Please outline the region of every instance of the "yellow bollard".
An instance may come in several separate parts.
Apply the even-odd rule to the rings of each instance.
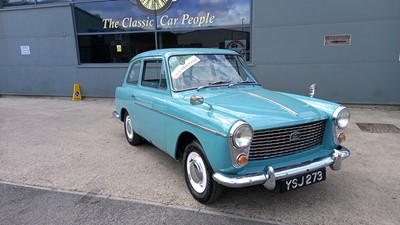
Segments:
[[[74,84],[74,89],[72,97],[72,100],[82,100],[81,92],[80,89],[80,85],[78,84]]]

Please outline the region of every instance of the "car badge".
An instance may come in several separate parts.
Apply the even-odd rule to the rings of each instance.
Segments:
[[[290,142],[295,141],[301,140],[300,139],[300,132],[296,131],[290,134],[290,139],[289,140]]]

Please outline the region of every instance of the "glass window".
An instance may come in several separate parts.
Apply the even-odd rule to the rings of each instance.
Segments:
[[[182,31],[158,32],[159,48],[189,48],[193,47],[198,48],[213,48],[230,49],[239,52],[246,61],[250,61],[250,36],[249,27],[244,28],[226,29],[198,30]]]
[[[133,85],[137,85],[138,83],[140,72],[141,61],[137,61],[132,65],[131,70],[127,79],[127,83]]]
[[[145,14],[135,5],[131,1],[125,0],[117,0],[115,1],[108,1],[88,2],[76,3],[74,8],[75,12],[75,17],[77,32],[80,33],[107,32],[124,32],[133,31],[154,30],[155,28],[154,16]]]
[[[173,56],[169,58],[169,66],[171,73],[171,77],[173,89],[177,91],[209,86],[224,85],[235,85],[245,83],[256,83],[256,82],[243,66],[238,56],[234,55],[183,55],[181,56]]]
[[[155,37],[154,33],[133,33],[131,34],[107,34],[85,35],[78,35],[78,39],[80,58],[80,63],[125,63],[129,62],[132,57],[142,52],[150,50],[155,49]]]
[[[65,2],[69,2],[73,0],[36,0],[36,3],[35,0],[0,0],[0,8],[10,6],[21,6],[28,5],[43,4],[52,3]]]
[[[162,60],[154,60],[150,61],[145,61],[144,64],[142,80],[142,86],[150,87],[160,89],[166,89],[166,85],[165,74],[162,65]]]
[[[173,30],[213,28],[239,26],[249,26],[250,22],[251,0],[209,1],[166,0],[158,1],[157,5],[148,4],[155,1],[144,0],[129,0],[87,1],[75,0],[75,19],[78,32],[82,33],[91,32],[128,31],[155,30],[155,26],[159,30]],[[158,6],[160,10],[154,10],[153,6]]]
[[[0,0],[2,1],[2,5],[3,7],[10,6],[16,6],[29,5],[33,5],[35,4],[35,0]]]
[[[37,4],[44,4],[53,3],[64,2],[68,2],[73,0],[36,0]]]
[[[159,2],[160,11],[153,9],[149,1],[129,0],[74,0],[74,11],[80,57],[80,63],[126,63],[135,55],[141,52],[154,49],[173,48],[212,48],[229,49],[239,52],[245,61],[250,61],[251,40],[250,36],[251,18],[251,0],[211,1],[187,1],[165,0]],[[41,1],[57,1],[55,0],[37,0]]]

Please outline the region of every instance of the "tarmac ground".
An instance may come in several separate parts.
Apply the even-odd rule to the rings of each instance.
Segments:
[[[221,213],[207,212],[200,212],[185,208],[165,206],[165,205],[109,196],[103,196],[92,193],[85,193],[58,190],[54,190],[47,188],[18,185],[2,182],[0,188],[0,225],[21,224],[59,225],[80,224],[90,225],[107,224],[147,224],[152,225],[165,224],[184,225],[188,224],[195,225],[209,224],[228,225],[276,225],[276,223],[268,223],[264,221],[244,218]]]
[[[114,99],[87,98],[82,101],[73,101],[69,98],[54,97],[30,97],[2,96],[0,102],[0,219],[19,218],[20,214],[15,211],[6,210],[13,201],[7,201],[2,197],[11,190],[10,185],[16,190],[33,195],[38,191],[50,191],[48,198],[59,198],[51,193],[78,193],[82,195],[105,196],[116,199],[123,199],[142,204],[149,208],[153,205],[161,206],[168,210],[177,208],[184,211],[179,213],[205,220],[212,213],[224,216],[220,218],[235,218],[281,224],[400,224],[400,135],[395,129],[387,130],[383,126],[363,132],[356,123],[388,124],[400,128],[400,107],[390,107],[350,106],[351,116],[351,123],[346,131],[348,141],[343,145],[351,150],[352,154],[342,165],[342,170],[338,171],[327,170],[327,181],[282,194],[278,190],[268,191],[261,186],[238,189],[225,188],[221,197],[215,204],[203,205],[194,200],[188,191],[184,180],[182,164],[148,143],[135,147],[129,145],[125,139],[122,123],[111,117],[111,113],[114,109]],[[121,210],[131,209],[134,214],[140,212],[122,204],[112,213],[121,213]],[[40,205],[33,204],[39,214],[44,215]],[[109,223],[118,221],[118,217],[106,217]],[[46,206],[48,213],[59,208]],[[38,201],[38,204],[46,205],[50,201]],[[115,203],[103,202],[99,207]],[[205,214],[191,215],[192,211]],[[80,201],[72,196],[72,201]],[[78,211],[65,211],[73,214]]]

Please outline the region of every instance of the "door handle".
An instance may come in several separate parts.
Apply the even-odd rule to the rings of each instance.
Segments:
[[[136,97],[133,93],[131,96],[132,99],[135,99]]]

